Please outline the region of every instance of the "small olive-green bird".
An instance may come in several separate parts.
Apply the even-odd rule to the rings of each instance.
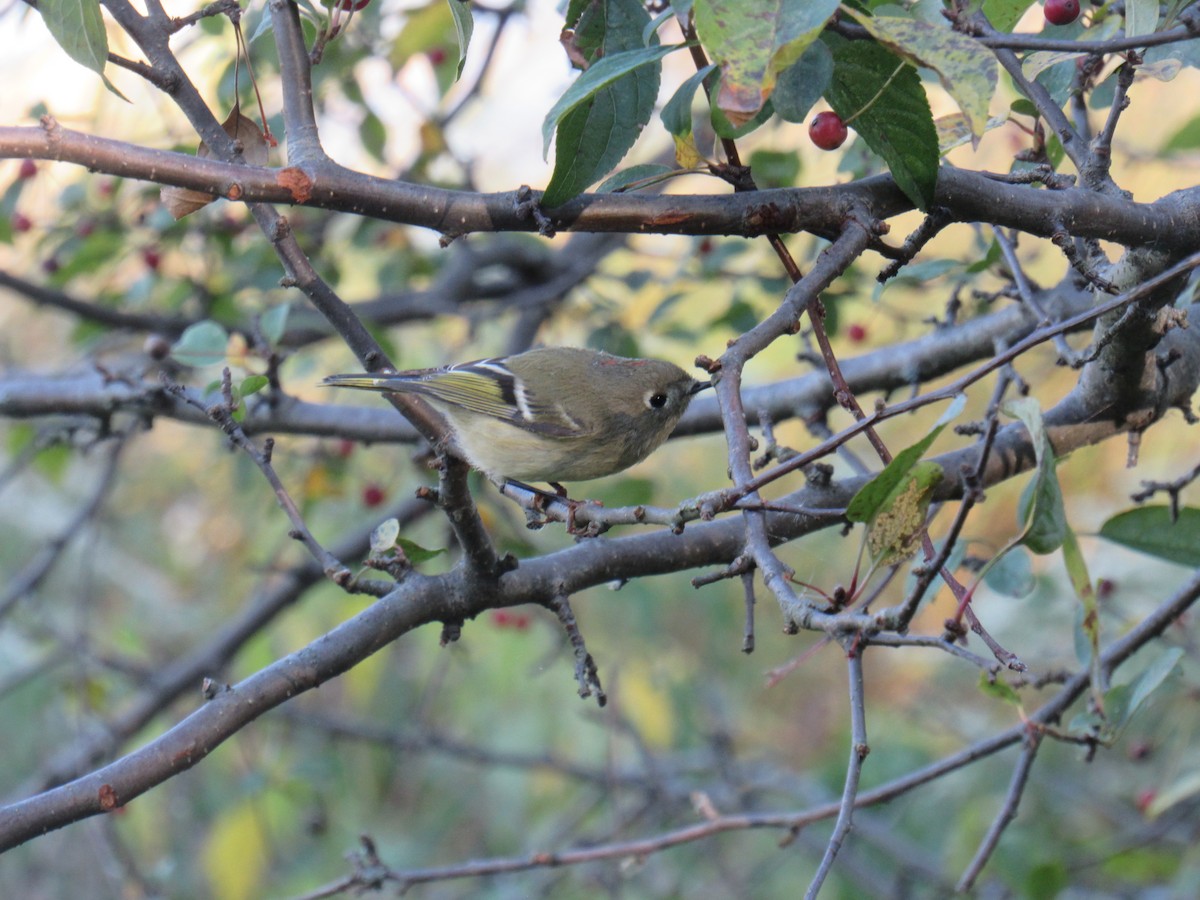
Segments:
[[[711,383],[697,380],[672,363],[659,360],[626,358],[588,349],[551,347],[535,349],[506,358],[490,358],[438,368],[385,374],[334,375],[325,379],[324,385],[420,395],[444,416],[451,428],[456,445],[468,463],[498,483],[508,479],[553,483],[593,479],[617,473],[644,459],[668,438],[695,394]]]

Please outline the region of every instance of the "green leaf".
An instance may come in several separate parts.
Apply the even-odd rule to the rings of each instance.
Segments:
[[[797,123],[805,122],[813,106],[825,93],[832,79],[834,63],[828,45],[820,41],[815,41],[805,51],[799,60],[779,74],[771,99],[776,112],[785,121]]]
[[[794,151],[777,151],[761,149],[753,151],[750,157],[750,167],[757,186],[763,189],[791,187],[795,185],[801,169],[801,162],[798,154]]]
[[[877,475],[858,491],[847,507],[846,516],[852,522],[867,522],[875,516],[940,434],[948,422],[961,413],[966,401],[965,395],[958,395],[927,435],[918,442],[896,454],[892,461]]]
[[[259,321],[259,327],[262,335],[271,346],[277,345],[285,333],[290,310],[290,303],[284,303],[273,307],[261,315]]]
[[[1161,653],[1131,684],[1119,686],[1128,689],[1120,718],[1114,716],[1114,725],[1118,728],[1123,727],[1146,701],[1175,673],[1180,670],[1180,661],[1185,653],[1178,647],[1172,647]]]
[[[833,79],[825,98],[844,121],[857,116],[850,124],[872,150],[883,158],[897,184],[919,209],[926,210],[933,199],[939,161],[937,134],[929,104],[915,69],[878,44],[865,41],[846,41],[833,35],[822,37],[831,49],[834,61]]]
[[[825,24],[839,6],[838,0],[694,0],[695,29],[711,59],[721,66],[721,88],[715,103],[734,127],[740,126],[752,120],[772,94],[779,74],[798,60],[806,49],[819,35]]]
[[[604,91],[642,67],[657,62],[678,47],[674,45],[632,49],[606,56],[590,67],[573,83],[547,114],[542,125],[544,159],[548,158],[549,148],[557,130],[561,131],[564,119],[581,107],[589,106],[602,99],[614,105],[627,98],[608,97]],[[657,70],[653,81],[658,81]]]
[[[397,538],[395,543],[411,563],[415,565],[425,562],[447,552],[445,548],[437,549],[428,549],[410,540],[403,538]]]
[[[172,357],[182,364],[193,366],[203,366],[224,362],[229,337],[225,329],[217,323],[210,320],[206,320],[189,326],[173,346],[171,352]]]
[[[242,380],[238,388],[239,397],[244,398],[259,391],[270,383],[267,376],[263,375],[251,375]]]
[[[1191,568],[1200,567],[1200,509],[1189,507],[1180,508],[1177,520],[1172,521],[1170,509],[1163,504],[1135,508],[1113,516],[1103,524],[1099,532],[1101,537],[1140,552]]]
[[[99,0],[41,0],[38,7],[49,30],[61,47],[73,60],[102,75],[107,61],[108,45]]]
[[[623,191],[628,185],[637,185],[629,190],[633,190],[648,187],[677,172],[676,168],[660,164],[640,164],[616,173],[605,181],[596,189],[596,193],[610,193]]]
[[[1033,4],[1033,0],[984,0],[982,10],[993,26],[998,30],[1004,32],[1011,32],[1029,7]]]
[[[1103,682],[1099,663],[1100,653],[1100,621],[1097,597],[1080,547],[1074,531],[1064,523],[1065,531],[1062,544],[1064,564],[1082,608],[1081,628],[1089,644],[1092,678],[1091,682],[1096,701],[1093,705],[1099,711],[1105,711],[1103,698],[1098,695]]]
[[[1002,555],[987,571],[983,580],[989,588],[1003,595],[1019,599],[1030,595],[1036,586],[1036,580],[1033,574],[1030,554],[1024,547],[1014,547]]]
[[[987,671],[980,673],[978,688],[986,695],[1017,706],[1021,706],[1021,698],[1014,688],[1001,679],[990,677]]]
[[[458,60],[456,72],[456,80],[461,77],[473,31],[473,17],[468,0],[447,0],[453,18],[457,40],[458,50]]]
[[[1022,541],[1032,552],[1047,555],[1062,546],[1067,531],[1067,527],[1060,486],[1057,479],[1054,454],[1046,436],[1039,406],[1034,398],[1024,397],[1006,403],[1002,410],[1008,415],[1021,421],[1029,432],[1037,463],[1033,478],[1026,487],[1019,502],[1018,517],[1024,529]]]
[[[693,129],[692,108],[695,92],[707,75],[715,69],[715,64],[709,64],[687,79],[676,91],[664,106],[660,114],[660,118],[668,132],[678,138],[691,134]]]
[[[1127,37],[1133,37],[1155,33],[1159,18],[1159,0],[1125,0],[1125,32]]]
[[[660,83],[661,59],[675,47],[641,46],[642,32],[650,18],[639,0],[597,0],[579,12],[580,17],[575,34],[575,47],[591,64],[548,113],[543,124],[544,153],[548,151],[552,134],[556,143],[554,171],[541,201],[546,208],[561,205],[610,172],[631,148],[652,114]]]
[[[1164,154],[1171,154],[1190,151],[1200,147],[1200,116],[1195,116],[1178,128],[1167,140],[1162,149]]]
[[[971,38],[952,29],[947,21],[935,24],[915,19],[895,16],[858,16],[857,20],[879,41],[902,57],[934,71],[945,89],[955,100],[966,119],[976,142],[985,132],[988,120],[988,108],[998,83],[998,64],[992,53],[980,52],[979,44]]]

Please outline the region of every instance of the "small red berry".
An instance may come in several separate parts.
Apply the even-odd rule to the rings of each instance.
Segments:
[[[701,256],[705,256],[709,254],[713,251],[714,245],[711,238],[705,237],[700,242],[698,246],[698,252]]]
[[[38,170],[37,165],[33,159],[27,158],[22,160],[20,166],[17,177],[21,180],[27,180],[36,176]]]
[[[348,439],[341,439],[335,446],[334,453],[338,458],[345,459],[350,457],[356,448],[355,442]]]
[[[1046,0],[1044,8],[1044,15],[1047,21],[1054,25],[1066,25],[1075,21],[1080,15],[1080,5],[1079,0]]]
[[[379,484],[371,483],[364,487],[362,494],[362,504],[368,508],[373,508],[382,504],[386,498],[386,494],[383,488]]]
[[[33,222],[29,217],[22,213],[17,212],[11,217],[11,227],[15,232],[22,233],[30,231],[33,227]]]
[[[150,270],[155,271],[159,269],[161,262],[161,256],[159,252],[152,248],[146,248],[142,250],[142,258],[144,263]]]
[[[856,323],[852,323],[847,328],[847,336],[850,341],[855,343],[859,343],[865,340],[867,336],[867,330],[862,324]]]
[[[363,9],[369,4],[370,0],[341,0],[340,7],[343,11],[359,11]]]
[[[56,257],[51,256],[43,260],[41,264],[42,270],[47,274],[52,275],[59,271],[61,265]]]
[[[428,51],[427,55],[430,62],[433,66],[440,66],[446,61],[447,57],[446,51],[442,48],[438,47]]]
[[[844,142],[848,135],[848,128],[842,120],[834,111],[824,111],[816,115],[811,121],[809,127],[809,135],[811,140],[820,149],[830,151],[839,148]]]
[[[1096,594],[1098,598],[1102,600],[1110,598],[1115,592],[1117,588],[1116,584],[1112,579],[1102,578],[1096,582]]]

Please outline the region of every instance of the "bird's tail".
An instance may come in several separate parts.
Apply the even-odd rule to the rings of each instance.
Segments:
[[[339,374],[326,377],[322,382],[322,386],[351,388],[380,391],[397,391],[396,380],[394,376],[361,374]]]

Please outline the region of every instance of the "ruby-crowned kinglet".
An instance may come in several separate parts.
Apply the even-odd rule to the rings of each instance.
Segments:
[[[667,439],[696,392],[711,385],[697,381],[671,362],[647,359],[630,359],[588,349],[553,347],[536,349],[506,358],[491,358],[439,368],[374,375],[336,375],[325,378],[324,385],[419,394],[446,418],[463,458],[497,482],[510,479],[545,482],[587,480],[616,473],[644,459]]]

